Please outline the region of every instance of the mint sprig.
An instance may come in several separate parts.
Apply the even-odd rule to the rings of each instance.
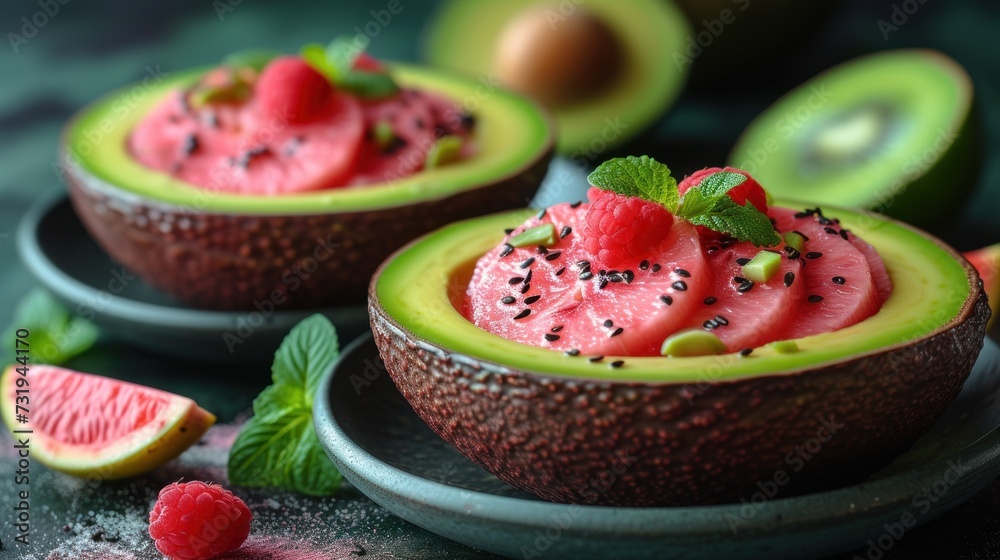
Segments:
[[[390,96],[398,92],[400,88],[387,73],[358,70],[353,67],[358,59],[365,51],[357,46],[354,38],[338,37],[325,47],[315,43],[304,46],[299,53],[304,60],[339,88],[349,91],[360,97],[367,98],[378,98]]]
[[[253,487],[278,487],[305,494],[317,496],[331,495],[340,487],[342,477],[323,450],[313,425],[312,406],[317,387],[324,373],[328,371],[339,354],[337,337],[334,327],[324,316],[317,314],[305,319],[293,328],[281,343],[272,366],[272,383],[253,402],[254,415],[241,430],[230,451],[228,465],[229,480],[234,484]]]
[[[603,163],[588,176],[588,181],[595,187],[622,195],[638,197],[661,205],[674,215],[690,222],[719,232],[728,234],[741,241],[748,241],[757,246],[773,246],[781,242],[768,217],[749,202],[742,206],[733,201],[727,194],[732,189],[742,184],[747,178],[741,174],[733,172],[718,172],[708,176],[681,197],[676,182],[667,166],[647,156],[629,156],[624,158],[616,158]]]
[[[84,318],[73,316],[54,299],[47,291],[36,288],[27,294],[19,303],[15,311],[13,320],[4,334],[4,341],[13,341],[17,329],[27,329],[29,333],[27,339],[31,353],[31,360],[36,363],[59,365],[90,348],[96,341],[99,335],[99,329],[92,323]],[[4,363],[13,362],[14,358],[5,353]]]

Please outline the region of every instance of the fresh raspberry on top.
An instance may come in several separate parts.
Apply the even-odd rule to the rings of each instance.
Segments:
[[[319,113],[331,96],[333,89],[327,78],[318,72],[299,57],[287,56],[274,59],[263,70],[256,85],[256,96],[259,109],[263,114],[292,122],[302,122]]]
[[[745,171],[731,167],[720,168],[712,167],[700,170],[683,179],[678,185],[678,191],[682,195],[691,188],[699,184],[705,177],[718,172],[732,172],[741,174],[747,178],[743,183],[729,190],[727,194],[733,201],[742,206],[748,201],[762,213],[767,213],[768,208],[766,194],[763,188]]]
[[[597,258],[597,262],[608,268],[634,266],[658,247],[666,237],[673,223],[673,217],[662,205],[635,197],[628,197],[593,187],[587,193],[591,203],[586,216],[585,248]]]
[[[241,499],[219,485],[193,481],[185,483],[172,483],[162,489],[149,517],[149,534],[154,539],[156,548],[171,560],[206,560],[239,548],[249,535],[252,515],[249,509]]]

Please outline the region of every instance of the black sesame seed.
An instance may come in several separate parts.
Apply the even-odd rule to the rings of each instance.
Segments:
[[[586,260],[580,260],[582,261],[578,261],[574,264],[582,268],[589,268],[590,266],[590,262]]]
[[[639,269],[644,271],[648,269],[650,264],[648,260],[642,260],[639,264]]]
[[[506,256],[513,252],[514,248],[511,244],[507,243],[504,243],[503,248],[499,255],[501,258]]]
[[[530,283],[532,278],[533,272],[533,270],[529,270],[526,276],[525,275],[524,283],[526,284]]]
[[[708,330],[712,330],[718,327],[719,326],[717,322],[711,319],[710,319],[703,322],[703,327]]]
[[[794,281],[796,275],[792,272],[786,272],[784,276],[784,284],[786,287],[790,287]]]
[[[540,220],[544,218],[546,214],[547,208],[542,208],[544,209],[540,210],[536,216],[536,219]]]
[[[560,257],[561,255],[561,251],[557,251],[549,253],[545,256],[545,261],[552,261]]]
[[[811,295],[807,298],[810,303],[817,303],[825,299],[821,296],[817,295]]]
[[[669,306],[673,303],[672,297],[668,295],[664,295],[660,297],[660,300],[665,304]]]
[[[740,356],[745,357],[749,356],[752,352],[752,348],[743,348],[739,353]]]
[[[598,362],[604,359],[604,355],[596,355],[598,356],[593,356],[589,358],[588,359],[589,362],[593,363]]]
[[[566,269],[565,267],[561,267],[560,269],[556,271],[555,276],[559,277],[560,276],[564,273]]]
[[[807,252],[804,256],[808,259],[817,259],[823,256],[821,252]]]
[[[560,234],[560,239],[564,238],[572,233],[572,228],[569,226],[565,226],[561,229]]]
[[[676,281],[670,286],[674,289],[678,291],[685,291],[687,290],[687,286],[685,282],[683,281]]]
[[[818,223],[822,225],[832,225],[834,222],[827,218],[820,215],[817,219]]]
[[[535,257],[530,257],[519,265],[519,268],[523,269],[527,268],[532,265],[535,261]]]
[[[574,209],[579,207],[582,203],[582,201],[577,201],[575,202],[570,204],[570,208]]]
[[[603,289],[608,285],[609,281],[607,277],[601,277],[598,285],[598,289]]]
[[[691,277],[691,275],[688,271],[684,269],[679,268],[674,270],[674,273],[678,275],[679,276],[687,278]]]
[[[527,309],[522,310],[520,313],[515,316],[514,315],[514,320],[518,320],[526,317],[531,314],[531,310],[526,308]]]
[[[182,149],[183,155],[187,156],[191,154],[197,150],[199,146],[198,137],[193,133],[186,135]]]
[[[505,228],[504,230],[505,234],[510,235],[514,230],[514,228]]]
[[[511,285],[515,285],[520,283],[524,281],[524,277],[513,277],[509,279],[508,283]]]
[[[788,258],[791,260],[795,260],[799,258],[800,256],[800,252],[792,247],[786,247],[786,250],[788,254]]]
[[[556,333],[554,332],[559,332],[565,327],[562,325],[558,325],[551,328],[550,331]]]
[[[737,284],[741,284],[748,281],[747,280],[747,279],[743,277],[739,276],[734,276],[733,278],[733,282]]]
[[[713,296],[709,296],[704,299],[704,304],[707,305],[711,305],[717,302],[717,298]]]
[[[606,276],[611,282],[616,283],[620,283],[624,281],[624,279],[622,275],[616,271],[613,271]]]
[[[610,367],[615,368],[619,368],[625,364],[624,360],[617,360],[615,361],[610,363]]]
[[[592,272],[588,269],[580,274],[579,277],[580,280],[588,280],[592,278],[593,276]]]
[[[737,286],[737,291],[740,293],[745,293],[750,291],[754,286],[754,282],[749,280]]]
[[[529,305],[533,304],[539,300],[541,296],[539,295],[534,295],[526,298],[523,302],[524,304]]]
[[[554,334],[546,333],[544,336],[545,340],[552,342],[559,340],[560,336]]]
[[[838,234],[837,230],[834,229],[829,227],[825,227],[824,230],[827,233],[832,235],[836,235]]]
[[[580,350],[574,348],[566,351],[564,353],[569,356],[576,356],[580,354]]]
[[[714,321],[720,325],[729,325],[729,323],[728,319],[721,315],[717,315],[714,319]]]
[[[524,283],[521,289],[521,294],[526,294],[530,289],[530,284],[528,283]]]
[[[842,285],[846,283],[846,279],[844,277],[840,276],[834,276],[832,279],[833,283],[840,285]]]
[[[504,296],[500,301],[505,304],[511,304],[515,302],[516,298],[512,296]]]
[[[614,324],[612,320],[610,319],[608,319],[603,322],[603,326],[606,328],[609,328],[613,326]]]
[[[849,240],[848,234],[848,230],[841,229],[839,233],[841,237],[845,240]]]
[[[536,252],[541,255],[544,255],[548,253],[548,249],[543,245],[538,245],[536,248]]]
[[[752,259],[743,257],[744,258],[738,258],[736,259],[736,263],[741,266],[743,266],[750,262],[750,260]]]
[[[662,268],[660,264],[653,264],[651,268],[651,271],[655,273],[656,272],[658,272]]]
[[[619,327],[618,327],[611,333],[610,337],[614,337],[619,335],[623,332],[623,328]]]
[[[625,270],[622,274],[623,277],[626,283],[629,284],[633,281],[635,277],[634,273],[630,270]]]

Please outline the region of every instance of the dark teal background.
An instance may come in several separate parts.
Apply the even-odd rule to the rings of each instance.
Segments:
[[[15,301],[36,283],[19,264],[14,246],[17,221],[31,203],[65,189],[52,169],[62,124],[79,108],[108,91],[142,78],[150,67],[169,73],[217,62],[230,51],[260,47],[292,52],[305,42],[324,41],[368,24],[388,2],[265,2],[250,0],[123,2],[72,0],[65,4],[49,1],[59,12],[50,18],[38,2],[3,2],[0,11],[0,145],[0,325],[8,324]],[[906,2],[858,0],[836,3],[832,10],[792,20],[773,9],[763,18],[775,21],[766,33],[787,37],[786,47],[720,72],[711,62],[727,59],[719,44],[695,60],[696,75],[677,104],[648,131],[630,144],[604,156],[645,153],[668,163],[679,174],[724,162],[733,142],[749,121],[784,92],[831,65],[876,50],[907,47],[935,47],[961,62],[972,76],[986,133],[984,165],[975,192],[956,226],[938,232],[964,249],[1000,241],[1000,3],[988,1],[909,0],[918,10],[885,37],[878,24]],[[228,422],[247,409],[253,396],[266,384],[267,369],[230,371],[179,360],[170,361],[105,341],[70,365],[81,369],[142,378],[147,383],[192,395]],[[995,486],[968,505],[905,538],[889,558],[1000,558],[1000,500]],[[370,53],[386,59],[418,60],[420,33],[436,2],[402,0],[403,9],[372,38]],[[47,22],[14,53],[8,33],[23,33],[24,18]]]

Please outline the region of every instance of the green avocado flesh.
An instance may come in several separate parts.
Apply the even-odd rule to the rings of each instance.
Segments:
[[[893,282],[893,293],[877,314],[859,323],[837,331],[796,339],[796,352],[784,353],[769,345],[755,349],[750,357],[741,357],[737,354],[675,358],[653,357],[605,357],[604,363],[589,363],[586,358],[513,342],[483,330],[470,323],[458,310],[477,259],[501,242],[504,228],[517,227],[535,211],[516,211],[471,219],[446,226],[408,245],[383,265],[374,287],[378,303],[397,324],[415,336],[455,353],[540,374],[600,379],[681,383],[739,379],[763,374],[774,375],[821,367],[843,359],[904,345],[943,326],[959,315],[973,290],[964,265],[953,254],[932,239],[905,226],[870,214],[829,207],[825,215],[841,219],[841,224],[878,249]],[[620,358],[626,361],[621,368],[611,369],[605,364]],[[777,205],[794,208],[805,205],[778,201]]]
[[[622,43],[625,61],[614,83],[592,97],[579,102],[553,109],[558,135],[557,150],[572,157],[589,158],[612,145],[619,144],[634,136],[660,116],[679,94],[690,66],[685,57],[686,40],[692,34],[683,13],[668,0],[591,0],[582,4],[585,9],[604,20]],[[425,57],[434,65],[460,70],[480,77],[487,83],[494,79],[492,71],[495,47],[505,25],[525,7],[539,4],[532,0],[513,0],[489,2],[470,2],[466,0],[453,0],[443,5],[426,34]],[[551,24],[558,25],[560,18],[580,3],[552,2],[548,17]]]
[[[543,110],[527,98],[498,88],[483,96],[479,81],[413,66],[391,65],[392,75],[401,85],[440,93],[453,99],[476,117],[475,141],[478,152],[470,158],[439,168],[422,171],[396,182],[325,190],[278,196],[254,196],[218,193],[203,189],[142,166],[126,151],[126,139],[138,121],[166,95],[178,87],[185,87],[195,82],[205,70],[185,72],[153,86],[148,91],[139,85],[114,92],[86,109],[69,125],[64,137],[66,156],[71,166],[77,164],[100,180],[113,186],[163,203],[195,208],[208,213],[281,214],[310,214],[360,211],[408,205],[420,201],[437,199],[515,174],[526,167],[549,148],[551,139],[550,123]]]
[[[971,120],[973,89],[968,75],[957,63],[934,51],[898,50],[868,56],[845,63],[817,76],[784,96],[748,126],[729,156],[730,165],[746,170],[775,196],[809,200],[814,203],[869,208],[921,225],[940,223],[962,202],[961,190],[971,187],[975,169],[976,139],[967,126]]]

